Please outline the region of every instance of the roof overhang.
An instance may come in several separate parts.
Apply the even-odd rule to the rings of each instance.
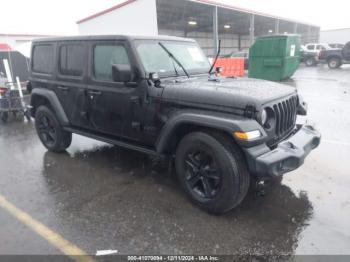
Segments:
[[[121,3],[110,8],[104,10],[82,19],[76,22],[78,24],[88,21],[103,15],[107,13],[111,12],[118,9],[130,4],[138,0],[128,0],[126,1]]]
[[[210,0],[188,0],[186,1],[197,2],[195,3],[210,5],[215,6],[226,9],[229,9],[245,13],[257,15],[286,21],[296,23],[308,25],[316,27],[320,27],[309,23],[286,18],[272,15],[252,10],[239,7]],[[128,0],[126,1],[121,3],[110,8],[104,10],[82,19],[75,23],[80,24],[93,19],[128,5],[132,3],[138,1],[136,0]]]

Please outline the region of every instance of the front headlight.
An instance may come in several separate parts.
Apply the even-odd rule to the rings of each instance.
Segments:
[[[300,115],[305,116],[307,115],[308,107],[307,103],[304,100],[300,94],[299,93],[298,98],[299,104],[297,110],[297,114]]]
[[[262,126],[266,129],[271,129],[275,124],[275,116],[273,108],[267,107],[263,109],[260,114],[260,122]]]
[[[261,121],[261,123],[264,127],[265,125],[266,124],[268,119],[268,115],[266,109],[263,109],[261,113],[261,117],[260,115]]]

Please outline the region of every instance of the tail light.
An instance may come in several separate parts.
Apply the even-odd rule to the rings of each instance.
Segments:
[[[318,58],[321,59],[322,59],[324,52],[324,50],[321,50],[319,53]]]
[[[0,94],[4,94],[7,90],[7,88],[0,87]]]

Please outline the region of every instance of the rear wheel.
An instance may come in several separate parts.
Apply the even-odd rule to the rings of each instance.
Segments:
[[[305,64],[307,67],[311,67],[316,65],[316,59],[314,57],[310,57],[305,60]]]
[[[40,106],[36,111],[35,118],[35,124],[38,135],[40,139],[43,144],[49,151],[56,152],[62,152],[71,145],[72,138],[72,134],[63,130],[58,120],[55,115],[48,107],[44,106]]]
[[[224,213],[234,208],[240,204],[246,195],[249,187],[249,183],[250,175],[247,170],[245,160],[239,149],[235,146],[231,140],[220,134],[209,134],[202,132],[195,132],[184,137],[177,148],[175,164],[177,175],[182,186],[189,197],[195,204],[210,213]]]
[[[336,57],[332,58],[331,57],[328,61],[328,65],[330,69],[336,69],[340,67],[341,65],[341,59],[340,59]]]

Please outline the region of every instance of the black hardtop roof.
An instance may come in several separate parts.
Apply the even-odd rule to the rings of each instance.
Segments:
[[[170,36],[138,36],[118,35],[92,35],[88,36],[77,36],[59,37],[37,38],[33,40],[34,44],[38,42],[49,42],[70,41],[83,41],[104,40],[124,40],[128,41],[137,40],[149,40],[170,41],[195,42],[193,39],[185,38]]]

